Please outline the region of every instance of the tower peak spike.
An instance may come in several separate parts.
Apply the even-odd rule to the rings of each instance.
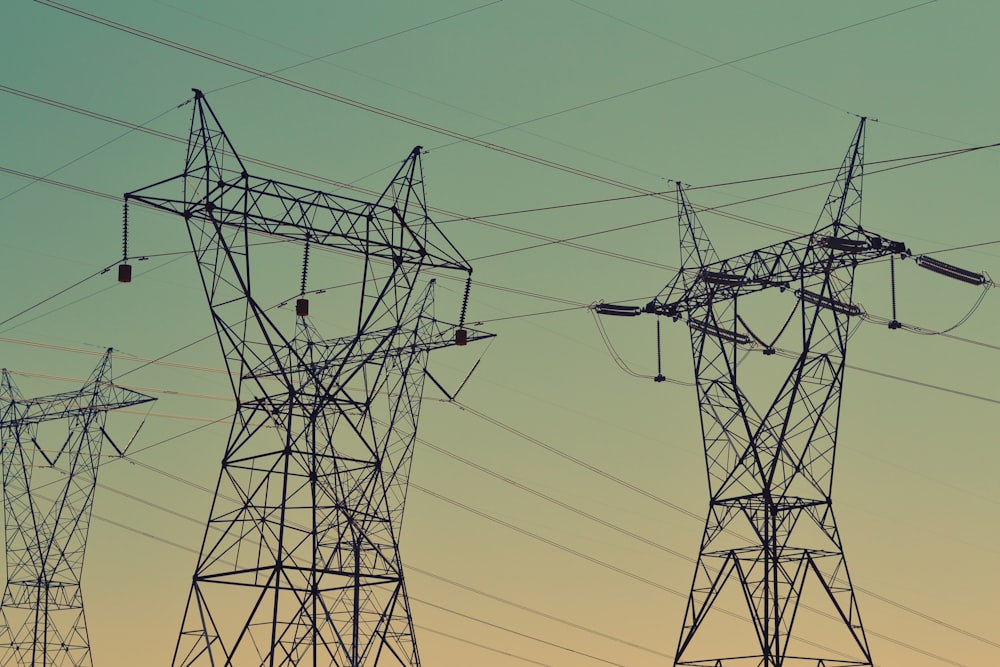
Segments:
[[[862,192],[864,169],[864,154],[867,117],[861,116],[851,142],[829,192],[826,202],[813,231],[828,230],[833,237],[849,237],[863,231],[861,224]]]

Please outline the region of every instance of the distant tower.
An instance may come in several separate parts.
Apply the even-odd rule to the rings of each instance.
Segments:
[[[5,368],[0,379],[0,437],[2,453],[7,580],[0,608],[0,667],[90,667],[92,663],[81,589],[81,578],[102,445],[107,436],[105,426],[108,411],[153,401],[152,397],[114,385],[111,376],[111,349],[109,349],[81,390],[25,400]],[[40,424],[66,420],[69,432],[54,438],[48,426],[39,432]]]
[[[426,280],[427,269],[456,273],[467,280],[472,268],[427,216],[419,148],[413,150],[377,201],[367,202],[250,176],[202,94],[197,90],[184,173],[126,195],[126,202],[140,202],[184,217],[238,406],[230,434],[173,661],[174,667],[356,667],[380,665],[415,667],[420,664],[399,548],[399,535],[429,351],[489,336],[464,328],[464,303],[458,325],[445,325],[433,317],[434,281]],[[323,338],[312,323],[305,282],[311,251],[314,264],[321,250],[326,258],[352,254],[361,272],[356,310],[326,312],[347,330],[341,337]],[[260,300],[260,289],[270,287],[286,266],[250,260],[262,236],[303,246],[302,278],[294,323],[280,322]]]
[[[855,269],[859,264],[895,255],[908,255],[904,245],[865,231],[860,223],[865,123],[862,119],[813,233],[720,261],[680,184],[677,188],[682,270],[644,309],[602,305],[596,309],[610,315],[637,315],[644,312],[686,321],[689,328],[710,492],[709,510],[674,664],[692,667],[869,667],[872,663],[833,510],[831,492],[848,339],[861,309],[851,302]],[[776,392],[763,388],[764,378],[746,375],[740,358],[753,345],[770,358],[790,358],[788,373],[775,367]],[[788,293],[784,299],[772,297],[769,313],[791,308],[787,322],[783,316],[765,337],[746,324],[761,303],[754,295],[767,291]],[[740,608],[751,626],[724,624]],[[755,405],[749,396],[763,393],[766,403]],[[776,348],[778,342],[795,349]]]

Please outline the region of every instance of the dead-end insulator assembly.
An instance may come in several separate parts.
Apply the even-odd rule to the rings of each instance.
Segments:
[[[984,274],[967,270],[930,257],[925,255],[915,257],[916,264],[920,267],[950,278],[974,285],[983,285],[988,281]]]
[[[651,311],[645,311],[641,308],[637,306],[633,306],[603,303],[599,303],[593,306],[594,311],[600,315],[631,317],[638,316],[646,312],[653,312]]]

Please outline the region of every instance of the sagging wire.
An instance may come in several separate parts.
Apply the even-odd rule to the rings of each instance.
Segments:
[[[935,330],[900,322],[897,317],[895,256],[890,254],[890,282],[892,315],[891,320],[878,316],[862,313],[862,320],[887,325],[889,329],[903,329],[921,335],[945,335],[964,325],[975,313],[982,304],[989,290],[998,286],[986,272],[977,273],[922,255],[915,257],[916,266],[930,270],[938,274],[970,284],[982,286],[982,291],[971,307],[955,324],[940,330]]]
[[[637,372],[630,368],[614,347],[599,316],[593,307],[589,309],[599,333],[612,359],[621,370],[634,377],[641,379],[655,379],[654,376]]]
[[[784,334],[795,315],[798,311],[798,303],[791,310],[783,325],[780,328],[777,334],[773,338],[772,342],[768,343],[759,337],[749,326],[741,316],[737,315],[737,320],[756,343],[763,347],[763,355],[768,356],[775,354],[775,346],[778,341]]]
[[[990,289],[995,286],[992,282],[986,282],[978,297],[969,310],[954,324],[944,329],[935,330],[896,321],[895,314],[891,320],[865,312],[860,316],[862,320],[888,326],[893,329],[900,328],[915,334],[932,336],[948,334],[962,326],[978,311]]]
[[[599,333],[612,359],[621,370],[634,377],[641,379],[650,379],[659,382],[669,382],[676,385],[692,387],[696,385],[692,382],[689,382],[666,377],[661,374],[655,376],[644,374],[634,370],[627,364],[622,356],[616,350],[600,318],[593,305],[588,309],[591,314],[597,327]]]

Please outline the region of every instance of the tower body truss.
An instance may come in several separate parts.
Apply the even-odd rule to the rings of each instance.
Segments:
[[[28,399],[23,397],[5,368],[0,379],[0,435],[2,458],[7,579],[0,608],[0,664],[4,667],[90,667],[92,663],[81,588],[81,579],[91,514],[108,411],[138,405],[155,399],[111,383],[111,350],[107,351],[85,385],[78,391]],[[66,422],[69,431],[56,434],[53,422]]]
[[[676,655],[676,664],[697,667],[842,667],[872,664],[832,505],[832,486],[847,346],[853,318],[861,312],[851,301],[855,266],[906,250],[904,245],[865,231],[860,224],[864,124],[862,120],[813,233],[720,261],[682,189],[678,185],[678,214],[681,237],[682,270],[644,311],[686,320],[689,326],[710,494],[709,510]],[[777,288],[798,298],[784,331],[796,341],[790,368],[763,403],[753,401],[744,388],[739,364],[743,348],[755,341],[765,345],[764,354],[775,354],[775,348],[756,337],[743,317],[758,293]],[[741,640],[721,637],[709,629],[723,614],[736,612],[750,620],[753,629]],[[823,619],[823,632],[811,618]]]
[[[434,316],[434,281],[425,278],[427,268],[471,273],[471,267],[426,215],[419,147],[408,156],[379,199],[366,202],[249,175],[201,93],[197,92],[184,173],[125,196],[184,217],[238,408],[228,441],[174,656],[173,667],[307,667],[416,666],[420,664],[399,549],[401,523],[429,351],[452,345],[458,327],[441,323]],[[251,278],[251,251],[260,236],[301,245],[305,253],[323,251],[355,255],[361,271],[357,313],[335,311],[338,320],[349,324],[346,335],[325,339],[302,311],[291,328],[272,318]],[[256,263],[253,276],[273,275],[277,270]],[[469,341],[490,335],[461,329]]]

